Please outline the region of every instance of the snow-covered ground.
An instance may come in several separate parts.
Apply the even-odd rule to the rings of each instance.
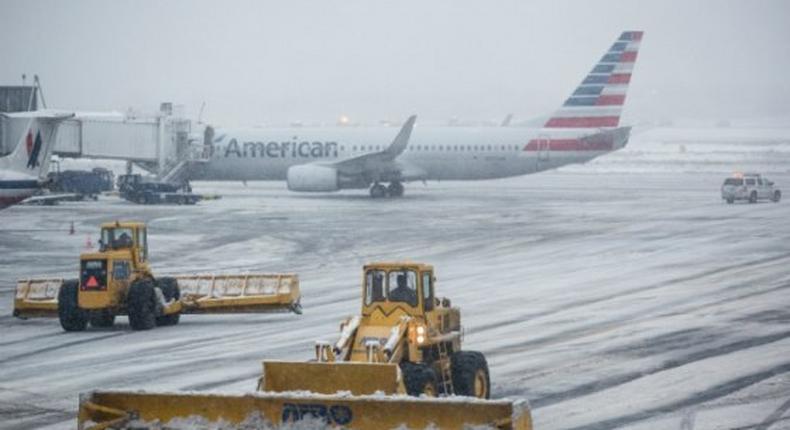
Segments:
[[[530,400],[537,429],[783,429],[790,428],[790,202],[725,205],[718,192],[723,178],[735,170],[764,172],[790,195],[790,133],[783,139],[748,142],[675,139],[671,144],[638,134],[626,149],[585,165],[507,180],[408,185],[404,199],[372,202],[363,191],[326,195],[302,195],[285,192],[283,183],[194,183],[195,191],[223,194],[225,198],[191,207],[141,207],[112,198],[47,207],[16,206],[0,214],[0,429],[74,428],[78,393],[97,388],[244,392],[254,390],[262,359],[307,359],[316,339],[334,339],[341,318],[359,311],[360,268],[366,261],[411,259],[436,265],[439,292],[462,308],[466,348],[484,351],[491,367],[494,397],[522,397]],[[186,315],[178,326],[133,333],[124,317],[111,329],[64,334],[56,320],[11,318],[15,279],[33,275],[76,275],[78,255],[89,237],[95,245],[98,223],[115,218],[148,221],[152,262],[158,273],[229,272],[298,272],[302,281],[304,315]],[[68,235],[69,223],[75,223],[76,234]]]

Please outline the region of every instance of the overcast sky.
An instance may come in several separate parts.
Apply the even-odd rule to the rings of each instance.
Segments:
[[[790,1],[525,1],[278,1],[0,1],[0,84],[19,84],[23,73],[40,75],[49,107],[94,110],[156,109],[160,100],[182,104],[193,117],[205,101],[204,120],[218,125],[249,125],[296,121],[332,121],[342,114],[363,122],[403,118],[415,112],[424,120],[444,121],[452,117],[481,120],[500,119],[510,112],[522,120],[554,111],[623,30],[646,31],[625,109],[627,118],[641,120],[695,117],[712,119],[787,116],[790,112]]]

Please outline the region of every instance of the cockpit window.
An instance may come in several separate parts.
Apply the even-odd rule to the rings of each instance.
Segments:
[[[397,271],[389,271],[388,296],[390,301],[405,302],[412,306],[417,306],[418,301],[417,292],[417,279],[416,272],[409,270],[401,270]]]

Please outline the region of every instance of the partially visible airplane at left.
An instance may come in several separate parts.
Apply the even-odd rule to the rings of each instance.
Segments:
[[[16,139],[17,143],[12,153],[0,158],[0,209],[4,209],[30,197],[37,193],[47,180],[47,174],[52,152],[55,145],[58,127],[62,121],[74,117],[74,113],[67,113],[44,111],[9,113],[1,114],[6,117],[27,120],[27,125],[23,128],[20,136]]]

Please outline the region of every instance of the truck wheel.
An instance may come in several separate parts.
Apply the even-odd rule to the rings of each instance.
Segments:
[[[432,368],[427,365],[408,362],[402,362],[400,366],[404,380],[404,384],[408,395],[417,396],[425,395],[429,397],[436,397],[438,393],[436,374]]]
[[[59,290],[58,297],[58,314],[61,326],[66,331],[81,331],[85,330],[88,320],[87,313],[78,307],[78,300],[79,280],[69,280],[63,282]]]
[[[103,310],[102,311],[94,312],[89,317],[90,324],[94,327],[101,328],[113,327],[115,319],[115,315],[111,311],[107,310]]]
[[[757,193],[753,191],[750,195],[749,199],[749,203],[756,203],[757,201]]]
[[[777,190],[777,191],[774,192],[773,199],[772,197],[773,202],[779,202],[781,198],[781,192]]]
[[[138,279],[130,286],[127,298],[127,310],[130,324],[133,330],[147,330],[153,328],[156,323],[156,296],[153,283],[150,279]]]
[[[180,292],[176,278],[164,277],[157,280],[157,285],[161,290],[166,301],[176,300],[180,300]],[[174,325],[178,324],[180,317],[180,313],[164,315],[156,317],[156,326],[162,326]]]
[[[456,395],[469,396],[484,399],[490,398],[490,379],[489,372],[486,360],[482,353],[474,351],[460,351],[455,353],[451,357],[452,373],[453,385]]]

